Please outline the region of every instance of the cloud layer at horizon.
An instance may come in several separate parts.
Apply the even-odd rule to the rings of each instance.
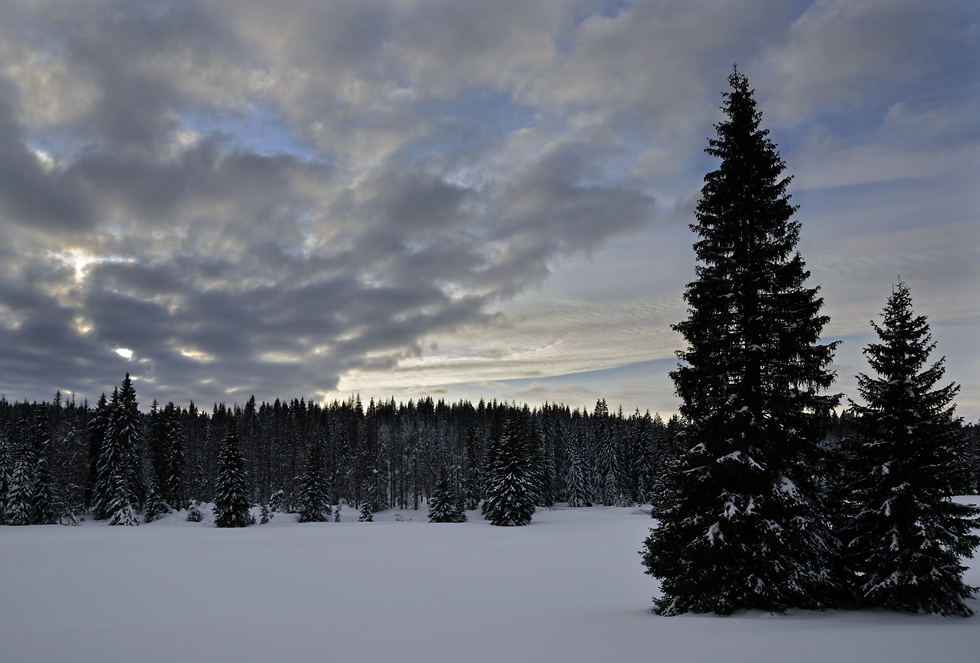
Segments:
[[[971,3],[869,0],[802,3],[541,1],[307,2],[0,2],[0,388],[10,398],[50,398],[56,388],[94,400],[129,371],[137,377],[141,401],[209,402],[306,396],[466,393],[458,384],[489,385],[480,393],[586,401],[611,383],[588,383],[588,373],[670,358],[680,340],[668,328],[685,314],[680,292],[693,275],[688,225],[703,175],[715,165],[702,152],[733,60],[747,73],[791,174],[804,219],[804,258],[824,292],[837,336],[863,338],[899,272],[911,283],[914,300],[938,327],[971,318],[952,343],[977,341],[976,296],[978,143],[977,10]],[[980,413],[979,368],[974,353],[955,360],[968,414]],[[670,411],[662,383],[652,403],[635,390],[624,405]],[[548,380],[578,371],[585,382],[547,389]],[[858,369],[859,348],[841,357],[841,373]],[[507,380],[532,380],[534,389],[507,390]]]

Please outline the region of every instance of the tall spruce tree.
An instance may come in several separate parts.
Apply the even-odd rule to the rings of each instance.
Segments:
[[[329,498],[330,488],[324,465],[323,440],[319,437],[314,437],[311,441],[301,489],[299,522],[326,522],[332,514]]]
[[[59,522],[64,509],[63,501],[52,471],[51,443],[49,435],[45,434],[40,440],[34,439],[39,445],[37,452],[36,481],[34,512],[34,516],[36,524],[55,524]]]
[[[105,401],[104,393],[100,400],[90,426],[90,432],[93,436],[100,433],[101,437],[97,444],[93,442],[91,449],[98,448],[98,455],[95,465],[92,499],[92,505],[93,515],[96,520],[104,520],[109,517],[108,506],[111,499],[111,480],[117,460],[117,451],[115,441],[115,422],[117,418],[118,402],[118,388],[114,388],[110,401]]]
[[[532,477],[534,450],[529,409],[525,406],[523,410],[514,409],[508,418],[500,437],[499,446],[490,454],[491,464],[488,470],[485,502],[483,506],[484,517],[494,526],[522,526],[530,524],[535,508],[536,488]]]
[[[828,368],[836,344],[820,344],[821,331],[829,318],[818,314],[823,303],[815,288],[804,287],[809,275],[796,248],[801,229],[786,191],[791,178],[781,176],[785,165],[764,129],[748,81],[736,68],[728,79],[732,91],[723,94],[725,120],[716,125],[717,138],[709,140],[708,154],[722,159],[719,169],[707,174],[696,212],[696,280],[686,287],[689,318],[673,327],[687,339],[688,349],[677,353],[681,363],[671,375],[682,402],[680,410],[686,421],[684,451],[670,468],[665,503],[658,504],[659,527],[652,530],[641,551],[647,573],[661,580],[662,597],[655,601],[658,614],[670,615],[688,612],[729,614],[737,610],[753,608],[779,612],[795,607],[819,609],[833,602],[834,587],[829,570],[830,538],[811,470],[818,457],[822,421],[839,399],[823,394],[835,377]]]
[[[659,432],[655,426],[654,420],[648,411],[641,417],[638,411],[633,416],[632,440],[635,446],[638,461],[635,468],[636,482],[636,495],[635,499],[638,505],[646,504],[651,500],[653,488],[656,480],[655,469],[656,446],[655,437]],[[661,421],[658,414],[657,421]]]
[[[596,456],[596,478],[597,491],[596,498],[603,506],[612,506],[616,504],[618,495],[618,488],[614,469],[616,464],[615,442],[612,434],[608,409],[605,399],[598,399],[591,422],[592,428],[591,442]]]
[[[13,469],[13,460],[9,438],[8,426],[0,422],[0,525],[7,523],[6,516],[7,500],[10,483],[10,474]]]
[[[479,508],[482,496],[481,486],[482,480],[482,474],[477,452],[477,441],[475,428],[471,426],[467,429],[465,446],[466,454],[466,468],[464,478],[464,508],[469,511]]]
[[[140,509],[144,502],[146,490],[142,479],[141,464],[141,455],[143,444],[143,433],[142,420],[138,407],[135,390],[130,376],[127,372],[119,390],[118,408],[115,431],[116,441],[119,446],[120,474],[130,494],[134,508]]]
[[[135,514],[139,510],[144,494],[140,471],[140,454],[142,446],[142,424],[132,380],[127,372],[121,387],[114,389],[111,401],[106,406],[104,399],[100,399],[96,417],[90,429],[93,434],[101,431],[104,437],[98,447],[99,453],[93,495],[93,511],[96,519],[108,519],[112,525],[139,525],[139,519]]]
[[[901,281],[894,289],[883,312],[883,327],[871,322],[880,341],[869,345],[864,352],[877,377],[858,375],[858,388],[867,405],[851,404],[856,415],[857,435],[845,443],[849,447],[851,487],[848,504],[855,505],[844,527],[846,555],[860,604],[910,612],[971,615],[973,611],[963,603],[978,589],[964,585],[962,557],[971,557],[980,540],[970,529],[979,525],[980,508],[951,501],[952,496],[969,489],[969,447],[960,420],[954,416],[953,399],[960,388],[954,384],[937,387],[944,374],[944,358],[927,366],[930,353],[935,348],[925,316],[914,316],[909,287]]]
[[[103,507],[106,496],[100,493],[104,485],[100,485],[100,475],[99,470],[102,454],[102,448],[106,435],[106,429],[110,422],[111,412],[105,393],[102,393],[88,421],[89,449],[88,488],[86,496],[86,500],[97,520],[105,518]]]
[[[250,504],[248,498],[248,480],[246,470],[246,460],[241,450],[234,419],[229,418],[227,431],[220,448],[218,459],[218,473],[215,486],[215,502],[214,511],[216,527],[246,527],[254,522],[250,512]]]
[[[19,526],[35,524],[35,496],[37,482],[36,471],[37,458],[34,448],[29,439],[22,436],[18,439],[14,450],[12,468],[9,479],[4,518],[7,524]],[[23,422],[19,428],[23,432],[26,427]]]
[[[164,483],[161,487],[167,502],[174,508],[180,508],[185,505],[185,492],[184,469],[186,458],[183,427],[181,421],[181,413],[179,408],[175,406],[173,402],[169,402],[163,411],[165,430],[166,457],[165,462],[166,469]]]
[[[565,479],[567,504],[570,508],[592,506],[586,488],[580,452],[576,441],[573,437],[569,440],[567,469]]]

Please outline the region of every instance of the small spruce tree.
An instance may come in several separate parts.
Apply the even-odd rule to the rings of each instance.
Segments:
[[[461,507],[459,497],[452,488],[446,468],[444,465],[440,470],[439,477],[431,498],[428,515],[429,523],[457,523],[466,521],[466,516]]]
[[[185,490],[184,479],[184,467],[186,460],[184,440],[184,433],[180,417],[180,410],[171,401],[163,410],[165,433],[165,446],[166,452],[164,485],[160,487],[167,502],[172,505],[178,505],[183,503]]]
[[[88,479],[89,487],[86,493],[86,502],[93,512],[93,516],[98,520],[106,518],[102,507],[105,496],[99,492],[104,487],[101,482],[100,468],[102,460],[102,448],[106,435],[106,430],[111,414],[110,407],[105,394],[102,393],[88,420],[88,437],[89,441],[88,468]]]
[[[319,437],[315,437],[311,442],[307,460],[306,470],[304,474],[300,500],[301,504],[300,509],[299,522],[326,522],[332,513],[331,507],[329,503],[329,487],[324,467],[323,450],[323,444]]]
[[[7,427],[0,424],[0,525],[6,524],[7,497],[9,488],[9,476],[12,469],[12,458]]]
[[[592,506],[586,488],[581,458],[581,453],[573,439],[568,447],[568,461],[565,482],[567,503],[570,508]]]
[[[30,444],[22,440],[18,446],[14,455],[13,469],[10,475],[7,494],[5,519],[7,524],[17,526],[30,525],[34,524],[34,510],[36,479],[35,469],[36,459]]]
[[[870,344],[864,351],[877,377],[858,375],[858,387],[866,405],[851,404],[856,417],[857,435],[845,443],[849,446],[851,489],[847,503],[853,506],[844,527],[845,553],[860,605],[912,612],[970,615],[973,611],[963,603],[978,589],[963,584],[964,557],[972,557],[980,539],[970,528],[980,526],[980,508],[952,501],[952,496],[969,489],[968,443],[952,402],[959,388],[954,384],[937,387],[944,374],[944,357],[927,366],[930,353],[935,348],[925,316],[914,316],[909,288],[901,281],[895,288],[883,312],[883,326],[872,323],[880,342]]]
[[[471,426],[466,433],[466,468],[464,476],[464,510],[474,510],[480,507],[482,496],[481,486],[482,480],[482,474],[477,452],[476,430]]]
[[[118,474],[110,477],[110,499],[107,505],[107,512],[109,513],[108,524],[112,526],[138,526],[141,521],[130,497],[128,482],[127,478]]]
[[[248,496],[248,487],[245,458],[240,448],[236,427],[233,419],[229,419],[227,432],[222,443],[218,459],[218,474],[215,487],[215,526],[220,527],[244,527],[253,523]]]
[[[285,494],[284,490],[280,489],[273,493],[270,499],[269,507],[272,512],[283,512],[285,507]]]
[[[60,491],[52,470],[52,463],[57,461],[52,456],[53,448],[47,417],[42,413],[37,413],[35,418],[31,435],[31,442],[34,446],[36,459],[33,513],[33,523],[38,524],[55,524],[59,522],[61,513],[63,511]]]
[[[531,443],[529,412],[525,410],[512,410],[501,435],[499,445],[492,455],[492,462],[488,472],[485,501],[483,508],[485,517],[494,526],[522,526],[530,524],[535,508],[535,488],[531,475],[533,450]]]
[[[170,506],[164,498],[157,486],[156,479],[151,476],[144,517],[144,522],[150,523],[158,519],[162,515],[170,513],[172,510]]]

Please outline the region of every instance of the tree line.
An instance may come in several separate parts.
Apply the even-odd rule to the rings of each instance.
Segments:
[[[363,405],[359,396],[323,404],[298,399],[257,403],[253,396],[243,405],[214,404],[210,410],[154,402],[146,412],[140,410],[133,381],[128,374],[110,396],[102,395],[95,406],[56,394],[51,402],[12,402],[0,397],[0,521],[8,525],[70,523],[87,514],[111,524],[136,524],[170,510],[217,501],[221,483],[222,451],[231,440],[240,453],[244,502],[323,521],[331,505],[345,504],[372,513],[391,508],[416,509],[432,506],[440,498],[467,511],[481,508],[488,496],[488,484],[496,475],[515,474],[525,495],[514,508],[568,506],[659,504],[665,496],[664,469],[685,451],[682,418],[610,410],[601,398],[591,412],[553,403],[536,408],[510,403],[433,400],[429,397],[397,404],[393,399]],[[825,465],[840,468],[846,440],[856,432],[859,417],[850,411],[828,413],[822,445]],[[972,471],[963,478],[961,492],[973,492],[978,484],[980,429],[966,428]]]
[[[481,507],[495,477],[508,473],[519,475],[531,506],[639,505],[649,502],[658,484],[659,468],[682,422],[675,416],[666,422],[651,413],[610,412],[602,399],[591,412],[554,403],[534,409],[512,403],[420,400],[397,404],[393,399],[363,404],[359,396],[323,404],[298,399],[258,403],[253,396],[243,405],[216,404],[209,410],[154,402],[146,412],[140,411],[133,380],[128,374],[119,387],[92,406],[57,394],[51,402],[10,402],[0,397],[0,516],[7,525],[70,522],[87,513],[113,524],[135,524],[141,514],[152,519],[164,510],[218,500],[222,484],[222,450],[233,445],[242,456],[243,496],[247,503],[305,515],[312,521],[330,505],[345,504],[375,512],[389,508],[418,509],[434,500],[443,474],[442,490],[469,511]]]

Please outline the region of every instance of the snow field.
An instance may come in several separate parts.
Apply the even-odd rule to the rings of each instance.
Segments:
[[[137,528],[114,528],[88,521],[81,526],[0,527],[0,662],[113,661],[125,662],[257,661],[541,662],[700,661],[713,660],[767,662],[972,660],[980,646],[980,615],[969,619],[868,612],[794,613],[784,617],[755,612],[726,618],[710,616],[656,617],[649,611],[657,583],[643,573],[637,552],[653,521],[640,509],[601,507],[536,511],[530,527],[493,528],[474,511],[463,524],[428,524],[423,510],[375,513],[376,523],[357,523],[357,511],[345,506],[342,523],[295,523],[295,516],[279,515],[270,523],[241,529],[214,529],[209,507],[203,523],[186,523],[183,512]],[[965,580],[980,586],[980,570],[975,563]],[[970,605],[980,613],[980,600]]]

